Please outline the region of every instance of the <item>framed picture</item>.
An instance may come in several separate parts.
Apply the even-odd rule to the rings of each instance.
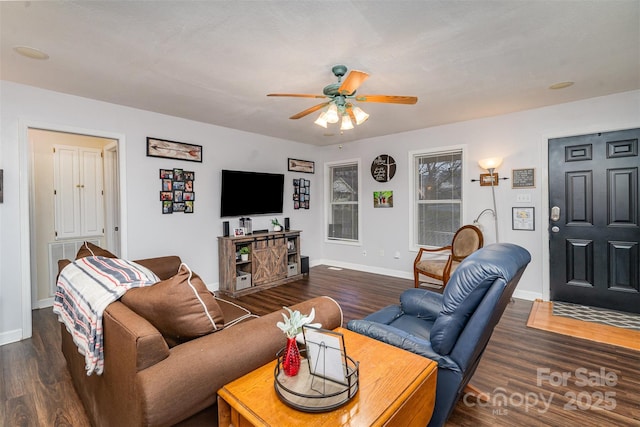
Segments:
[[[147,156],[152,157],[157,157],[198,162],[202,162],[202,146],[154,138],[147,137]]]
[[[374,208],[389,208],[393,207],[393,191],[374,191],[373,194]]]
[[[160,169],[159,175],[162,183],[160,194],[160,200],[162,203],[162,208],[163,214],[167,214],[175,212],[193,213],[195,196],[194,187],[195,173],[192,171],[184,171],[178,167],[173,169]]]
[[[313,161],[309,161],[296,159],[288,158],[288,171],[300,172],[307,173],[315,173],[315,164]]]
[[[512,169],[512,188],[535,188],[535,168],[527,168],[523,169]]]
[[[498,186],[499,182],[499,177],[498,173],[493,172],[493,185],[492,182],[492,178],[491,180],[492,175],[488,173],[484,174],[480,174],[480,185],[483,186]]]
[[[313,375],[324,378],[343,384],[347,384],[347,364],[346,353],[343,334],[325,329],[317,328],[305,325],[303,331],[309,367],[309,372]]]
[[[236,236],[244,236],[245,234],[245,228],[241,227],[237,228],[234,228],[233,231],[233,235]]]
[[[164,179],[173,180],[173,170],[171,169],[160,169],[160,179]]]
[[[512,230],[520,230],[533,231],[535,228],[535,207],[512,207]]]
[[[293,186],[294,190],[293,193],[292,198],[294,202],[294,210],[303,209],[310,209],[310,181],[303,178],[298,179],[293,179]]]

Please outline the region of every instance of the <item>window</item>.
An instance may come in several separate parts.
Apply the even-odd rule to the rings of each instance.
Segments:
[[[336,240],[354,242],[358,242],[359,234],[359,161],[353,161],[343,162],[339,164],[327,164],[327,171],[326,175],[329,180],[327,187],[328,191],[328,223],[327,238],[330,240]]]
[[[414,204],[413,219],[413,234],[412,238],[414,247],[419,245],[440,247],[450,244],[456,231],[461,225],[462,185],[462,150],[433,153],[416,153],[412,154],[413,174],[413,200]]]

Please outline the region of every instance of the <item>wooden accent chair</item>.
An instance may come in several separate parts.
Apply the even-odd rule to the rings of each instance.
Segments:
[[[418,288],[420,284],[419,278],[420,274],[442,281],[443,284],[441,289],[443,290],[451,276],[462,260],[477,250],[483,247],[483,236],[481,230],[475,226],[471,225],[465,225],[457,230],[453,238],[451,245],[438,248],[427,248],[421,247],[414,261],[414,276],[415,288]],[[440,257],[433,259],[428,259],[422,260],[422,257],[425,252],[431,254],[448,255],[447,259]]]

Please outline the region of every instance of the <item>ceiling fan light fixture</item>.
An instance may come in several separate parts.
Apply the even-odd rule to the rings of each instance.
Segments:
[[[324,128],[327,128],[327,123],[326,112],[322,112],[319,116],[314,123]]]
[[[332,103],[326,112],[326,119],[328,123],[337,123],[339,120],[339,118],[336,104]]]
[[[353,124],[348,114],[344,114],[342,117],[342,120],[340,130],[349,130],[354,128]]]
[[[363,123],[369,118],[369,114],[368,114],[361,109],[362,108],[355,106],[357,107],[352,108],[352,111],[354,115],[356,122],[357,126]]]

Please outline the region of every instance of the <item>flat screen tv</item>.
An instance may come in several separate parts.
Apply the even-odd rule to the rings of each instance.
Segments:
[[[222,170],[221,185],[221,217],[240,216],[283,212],[283,202],[284,174],[279,174],[226,170]]]

